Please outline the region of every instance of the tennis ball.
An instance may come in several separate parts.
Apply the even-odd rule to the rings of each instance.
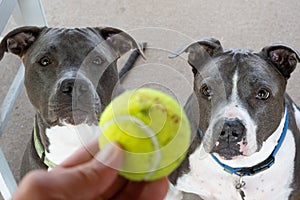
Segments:
[[[99,144],[100,148],[104,148],[109,142],[118,142],[125,151],[124,160],[119,174],[130,180],[139,181],[152,181],[168,175],[177,168],[184,158],[190,143],[190,126],[187,118],[183,110],[175,100],[166,94],[154,89],[146,88],[141,88],[134,91],[127,91],[116,98],[108,105],[102,114],[99,123],[101,131],[99,138]]]

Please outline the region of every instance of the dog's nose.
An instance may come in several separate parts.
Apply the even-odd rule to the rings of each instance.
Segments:
[[[229,142],[234,142],[239,141],[241,140],[245,133],[245,127],[241,121],[242,120],[236,119],[226,119],[224,122],[222,131],[221,132],[219,136],[219,139],[222,140],[226,140]]]
[[[67,78],[69,79],[64,79],[61,83],[59,87],[60,92],[67,95],[72,95],[75,91],[77,96],[88,92],[89,90],[89,86],[87,82],[83,80],[76,78]]]

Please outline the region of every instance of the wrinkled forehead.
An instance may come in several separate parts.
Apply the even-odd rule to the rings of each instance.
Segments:
[[[259,55],[259,54],[248,51],[228,51],[223,54],[211,59],[200,71],[199,76],[199,81],[203,83],[209,81],[207,82],[213,83],[221,87],[221,85],[232,86],[233,82],[236,81],[244,84],[239,84],[240,88],[246,85],[252,85],[256,83],[263,83],[267,85],[275,90],[278,84],[282,84],[286,81],[276,68],[266,60]]]
[[[73,57],[78,59],[83,58],[90,54],[90,53],[95,52],[102,54],[106,56],[112,56],[112,50],[107,43],[96,31],[91,28],[84,28],[80,29],[76,28],[74,29],[54,28],[50,28],[41,33],[40,37],[38,39],[35,43],[33,48],[30,49],[35,55],[40,54],[48,54],[48,53],[68,56],[69,58],[73,56]]]

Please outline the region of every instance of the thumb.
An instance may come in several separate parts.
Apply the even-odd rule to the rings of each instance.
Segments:
[[[57,173],[53,170],[48,173],[52,173],[56,175],[57,179],[60,179],[60,191],[64,190],[64,194],[69,198],[66,199],[77,199],[74,197],[85,197],[85,199],[91,199],[96,196],[100,196],[103,194],[105,194],[110,187],[116,180],[118,176],[118,170],[122,164],[123,156],[123,150],[115,143],[109,143],[105,148],[96,154],[94,158],[90,161],[81,165],[79,165],[69,169],[64,169],[61,173]],[[56,183],[55,187],[59,188]]]

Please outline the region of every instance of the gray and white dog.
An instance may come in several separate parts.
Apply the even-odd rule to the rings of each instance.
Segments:
[[[128,34],[118,29],[110,27],[80,28],[54,28],[28,26],[18,28],[8,33],[1,42],[0,49],[0,61],[6,51],[20,56],[25,66],[25,87],[29,98],[36,111],[33,134],[24,154],[21,169],[21,177],[30,170],[35,169],[52,167],[61,162],[79,147],[96,137],[98,119],[101,112],[110,102],[118,85],[119,76],[117,66],[117,60],[125,53],[132,49],[140,50],[135,40]]]
[[[259,52],[255,52],[247,50],[228,50],[223,48],[217,39],[203,39],[178,48],[170,57],[175,57],[185,52],[188,53],[188,62],[192,68],[194,76],[194,95],[190,97],[186,105],[186,110],[192,124],[194,137],[186,158],[179,168],[170,176],[170,180],[176,193],[175,199],[232,200],[263,200],[267,199],[280,200],[300,200],[300,110],[286,93],[286,87],[287,81],[294,70],[299,60],[299,53],[290,46],[282,44],[276,44],[265,47]]]

